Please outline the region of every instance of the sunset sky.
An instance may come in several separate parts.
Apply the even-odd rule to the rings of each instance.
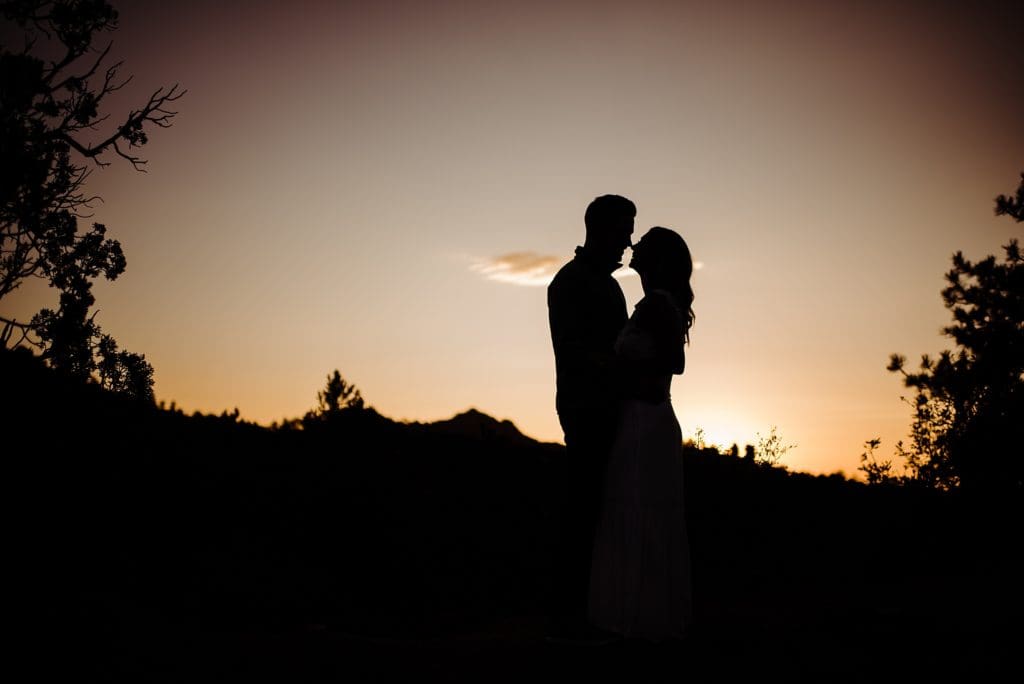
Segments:
[[[794,448],[782,462],[794,470],[855,473],[864,440],[881,436],[883,456],[907,433],[909,413],[900,379],[884,369],[891,352],[915,357],[951,346],[939,331],[950,320],[939,295],[954,250],[980,259],[1021,234],[1021,225],[993,214],[993,197],[1016,189],[1024,163],[1024,2],[419,2],[122,2],[112,53],[135,78],[106,109],[115,119],[163,84],[186,87],[173,128],[155,131],[143,152],[150,171],[140,174],[118,161],[91,176],[88,189],[104,198],[94,215],[124,247],[129,266],[121,279],[95,286],[99,324],[129,350],[143,353],[156,369],[156,397],[191,411],[239,408],[244,418],[268,423],[308,411],[333,368],[358,386],[369,404],[393,419],[437,420],[475,406],[541,440],[560,441],[544,284],[583,239],[583,209],[597,194],[622,193],[638,205],[635,240],[651,225],[671,226],[685,236],[700,267],[694,277],[696,319],[685,375],[674,380],[673,401],[685,436],[702,427],[710,443],[753,443],[773,426]],[[36,283],[0,302],[0,315],[22,319],[56,302],[56,293]],[[638,277],[621,274],[629,306],[641,297]]]

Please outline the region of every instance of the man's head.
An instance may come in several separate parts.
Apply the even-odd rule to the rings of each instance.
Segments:
[[[604,195],[596,198],[588,206],[585,213],[586,237],[585,247],[601,259],[606,258],[610,261],[617,262],[621,260],[626,247],[630,246],[636,212],[636,207],[629,199],[616,195]]]

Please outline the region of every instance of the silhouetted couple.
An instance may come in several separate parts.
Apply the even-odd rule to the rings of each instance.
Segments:
[[[586,240],[548,287],[549,320],[558,376],[556,405],[566,444],[565,470],[558,474],[562,507],[549,632],[550,640],[587,643],[604,642],[610,634],[660,641],[683,636],[691,621],[690,563],[683,504],[682,437],[669,397],[671,377],[684,371],[684,348],[693,319],[692,259],[686,243],[676,232],[660,227],[651,228],[633,248],[630,265],[641,277],[644,296],[628,317],[624,295],[612,275],[631,243],[636,209],[631,201],[617,195],[596,197],[585,212]]]

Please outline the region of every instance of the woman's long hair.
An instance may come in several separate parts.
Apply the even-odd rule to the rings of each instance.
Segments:
[[[689,331],[696,319],[692,306],[694,295],[691,283],[693,268],[693,260],[688,246],[683,238],[673,230],[663,227],[657,226],[650,229],[644,238],[651,241],[659,256],[656,276],[659,287],[668,291],[674,298],[678,307],[683,314],[684,322],[683,338],[685,343],[689,343]]]

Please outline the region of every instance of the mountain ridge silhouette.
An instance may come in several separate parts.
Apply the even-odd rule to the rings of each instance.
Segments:
[[[498,419],[473,407],[464,410],[450,418],[421,424],[439,433],[485,440],[504,440],[512,443],[527,444],[555,444],[537,440],[522,433],[510,419]]]

